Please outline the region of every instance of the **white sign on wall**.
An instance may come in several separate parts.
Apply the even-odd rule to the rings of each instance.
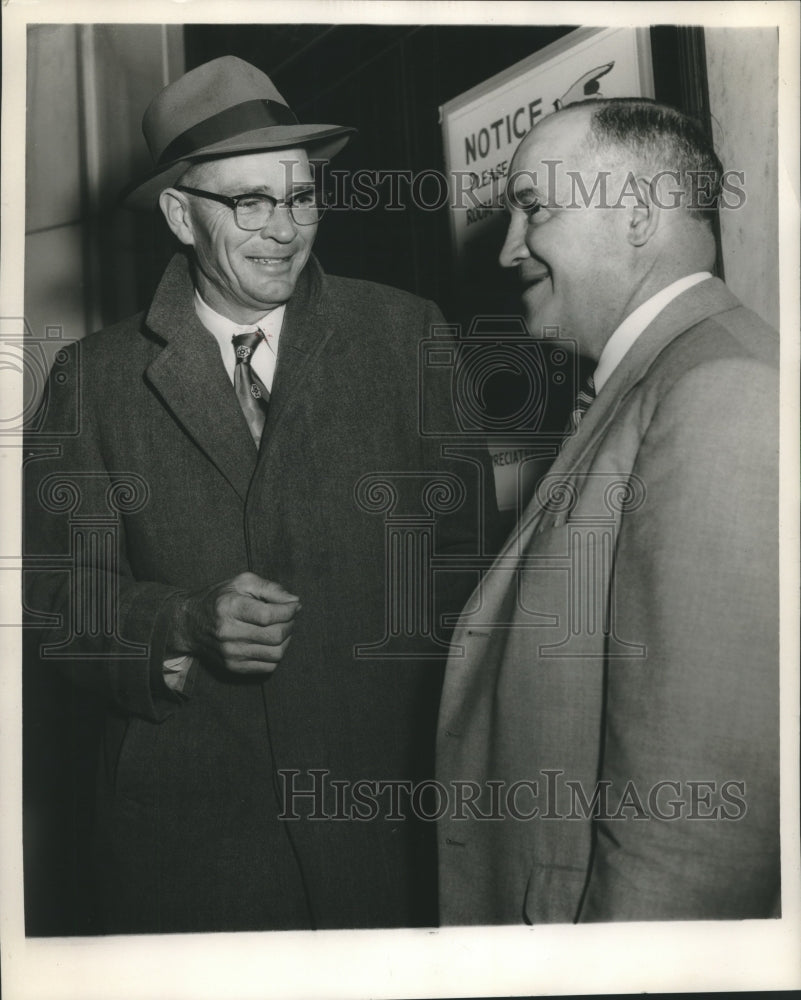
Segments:
[[[653,79],[648,29],[624,28],[598,29],[582,27],[440,107],[446,165],[451,187],[451,224],[456,261],[460,263],[474,241],[479,240],[503,190],[511,158],[521,139],[537,122],[561,106],[590,97],[653,96]]]

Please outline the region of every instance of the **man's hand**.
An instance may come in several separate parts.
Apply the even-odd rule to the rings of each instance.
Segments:
[[[611,71],[615,64],[614,61],[592,69],[583,75],[558,99],[554,103],[554,109],[558,111],[574,102],[581,101],[592,97],[601,98],[599,79]]]
[[[287,592],[277,583],[265,580],[249,571],[222,583],[185,595],[176,603],[168,645],[175,653],[193,655],[213,662],[227,670],[239,674],[272,673],[282,658],[290,641],[296,615],[300,608],[299,598]]]

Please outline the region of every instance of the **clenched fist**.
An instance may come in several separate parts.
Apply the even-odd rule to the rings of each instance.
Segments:
[[[300,608],[299,598],[287,592],[277,583],[266,580],[250,572],[245,572],[225,582],[182,596],[174,607],[169,647],[177,653],[192,655],[211,661],[229,671],[240,674],[271,673],[282,658],[290,641],[296,615]]]

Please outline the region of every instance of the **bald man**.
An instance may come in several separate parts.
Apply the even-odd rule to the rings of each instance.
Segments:
[[[500,264],[517,270],[531,334],[558,327],[590,362],[593,375],[580,393],[562,450],[476,594],[469,601],[453,637],[439,719],[438,776],[451,795],[439,828],[441,920],[448,924],[765,918],[779,913],[778,680],[778,337],[713,275],[715,243],[710,217],[722,189],[722,166],[698,125],[675,110],[639,99],[585,101],[547,117],[526,136],[515,154],[506,193],[510,222]]]

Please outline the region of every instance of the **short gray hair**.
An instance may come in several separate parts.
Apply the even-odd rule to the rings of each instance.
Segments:
[[[665,171],[675,174],[679,188],[684,194],[684,204],[691,216],[711,221],[716,211],[722,188],[723,167],[702,125],[694,118],[668,105],[659,104],[646,98],[600,98],[569,104],[565,110],[587,106],[591,111],[589,127],[588,147],[592,152],[614,148],[634,161],[631,165],[644,166],[656,172]]]

